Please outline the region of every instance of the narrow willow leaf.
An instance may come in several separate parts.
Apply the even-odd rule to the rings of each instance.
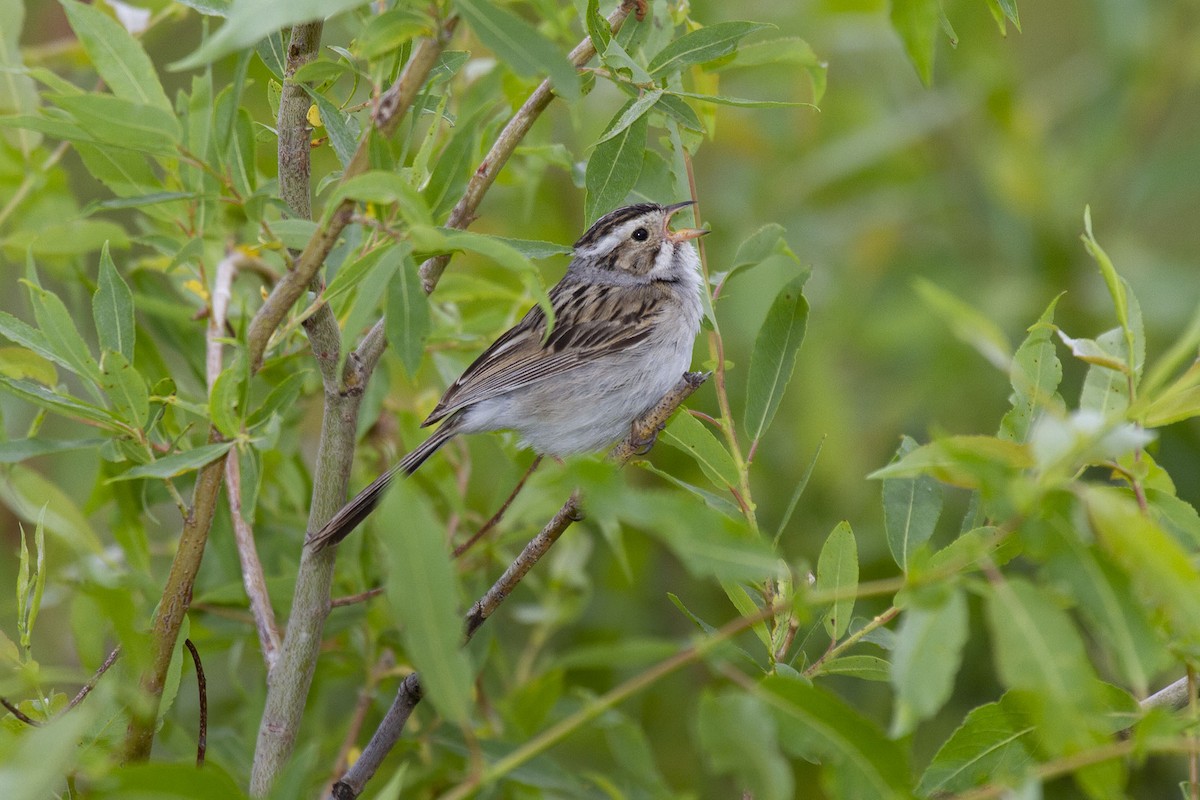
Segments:
[[[27,523],[34,524],[41,518],[46,530],[77,555],[96,555],[103,552],[103,546],[97,534],[71,494],[22,464],[13,464],[0,471],[0,500],[18,517]]]
[[[908,763],[897,742],[888,739],[873,722],[832,693],[797,679],[774,674],[760,682],[761,694],[774,712],[781,745],[794,756],[819,760],[822,765],[823,782],[833,797],[890,799],[911,797]]]
[[[422,362],[426,342],[431,326],[428,300],[421,286],[418,265],[408,252],[402,254],[402,260],[389,282],[386,315],[386,333],[389,344],[399,354],[409,377],[415,376]]]
[[[7,440],[0,443],[0,464],[18,463],[30,458],[46,455],[77,450],[93,450],[99,447],[109,440],[101,438],[88,438],[86,439],[29,439]]]
[[[42,332],[7,312],[0,311],[0,335],[43,358],[67,369],[74,371],[73,366],[53,350]]]
[[[528,77],[548,76],[558,94],[571,101],[578,100],[581,95],[579,78],[575,68],[557,46],[529,24],[503,7],[484,0],[455,0],[454,4],[480,40],[492,50],[502,62],[519,74]]]
[[[1060,337],[1068,344],[1075,356],[1089,364],[1080,395],[1080,409],[1095,411],[1106,417],[1123,414],[1129,406],[1129,367],[1120,353],[1124,348],[1124,332],[1119,328],[1114,328],[1098,336],[1095,340],[1083,339],[1071,339],[1060,332]]]
[[[101,348],[121,353],[127,363],[132,363],[134,356],[134,305],[132,292],[118,272],[112,260],[106,243],[101,252],[97,288],[92,299],[93,316]]]
[[[365,0],[292,0],[286,3],[263,3],[258,0],[233,0],[225,10],[223,4],[205,0],[206,13],[225,13],[227,20],[214,34],[206,38],[192,54],[169,66],[176,71],[195,69],[229,54],[250,46],[281,29],[316,19],[326,19],[351,8],[365,4]]]
[[[144,478],[172,478],[200,468],[221,457],[234,445],[232,441],[203,445],[194,449],[173,454],[150,463],[136,466],[119,475],[109,479],[109,483],[116,481]]]
[[[678,124],[687,129],[697,132],[704,132],[704,126],[697,114],[683,99],[673,94],[663,93],[659,97],[654,109],[672,117]]]
[[[915,287],[922,300],[949,326],[956,337],[975,348],[987,360],[999,369],[1010,371],[1011,349],[1006,337],[996,324],[978,311],[943,289],[928,281],[921,279],[916,282]]]
[[[92,93],[80,95],[49,95],[48,99],[71,114],[94,140],[120,147],[143,151],[157,155],[175,156],[181,140],[181,132],[178,120],[172,113],[158,107],[134,103],[128,100],[110,95]]]
[[[919,475],[914,477],[896,477],[883,480],[884,519],[888,544],[894,559],[902,570],[907,570],[912,553],[932,536],[942,509],[943,499],[942,488],[931,475]],[[893,464],[902,462],[912,453],[918,450],[916,441],[905,435],[893,459]]]
[[[814,107],[811,103],[787,101],[755,99],[680,90],[670,90],[670,94],[683,98],[687,98],[706,103],[744,108],[771,108]]]
[[[70,418],[94,423],[103,428],[116,432],[127,433],[127,429],[117,421],[107,409],[87,403],[71,396],[55,392],[40,385],[26,380],[16,380],[0,374],[0,387],[21,398],[38,406]]]
[[[732,456],[711,431],[706,428],[702,422],[685,412],[674,416],[664,433],[664,442],[692,456],[708,479],[720,488],[739,486],[738,470]]]
[[[1015,472],[1033,467],[1035,462],[1029,447],[993,437],[979,436],[949,436],[921,446],[894,462],[868,476],[873,479],[884,479],[930,475],[945,483],[975,489],[990,481],[1007,481]]]
[[[632,104],[627,104],[621,114],[598,140],[597,145],[609,140],[621,134],[652,108],[664,94],[663,89],[653,89],[642,93]]]
[[[466,721],[471,700],[472,670],[462,645],[461,613],[458,607],[458,582],[447,550],[443,527],[434,516],[426,501],[407,482],[401,481],[389,491],[375,520],[401,525],[405,548],[385,548],[389,556],[387,596],[397,618],[404,620],[401,636],[406,651],[421,674],[422,687],[442,718],[461,723]]]
[[[889,682],[891,673],[891,666],[886,659],[869,655],[852,655],[839,657],[822,663],[817,672],[818,675],[839,675],[880,682]]]
[[[895,712],[891,732],[894,737],[908,735],[919,721],[930,718],[940,710],[950,697],[962,658],[962,649],[968,637],[968,612],[965,593],[957,588],[946,595],[941,605],[931,608],[918,605],[906,609],[897,632],[891,680],[896,696]]]
[[[916,790],[921,797],[928,797],[961,792],[986,783],[1004,784],[1016,781],[1035,762],[1030,750],[1034,745],[1031,739],[1034,723],[1018,710],[1005,694],[1000,701],[986,704],[973,709],[937,752],[921,777]]]
[[[144,380],[140,374],[120,352],[112,350],[104,350],[101,362],[102,388],[109,401],[114,414],[132,427],[141,428],[149,418],[149,394]]]
[[[229,138],[229,145],[224,157],[237,190],[245,195],[253,194],[257,186],[257,175],[255,167],[256,149],[253,119],[247,110],[243,108],[237,110],[232,134]]]
[[[26,348],[20,347],[0,347],[0,374],[15,380],[30,380],[47,387],[55,387],[58,383],[58,372],[53,362]]]
[[[1084,232],[1080,237],[1089,253],[1096,262],[1111,296],[1118,320],[1123,329],[1128,329],[1128,309],[1126,288],[1110,258],[1100,245],[1093,235],[1090,207],[1085,207],[1084,220]]]
[[[678,72],[692,65],[710,62],[727,55],[735,50],[740,40],[749,34],[772,26],[766,24],[746,21],[731,21],[710,25],[690,32],[670,42],[652,58],[647,68],[652,78],[661,79]]]
[[[358,123],[354,117],[341,111],[322,94],[305,85],[304,87],[318,108],[321,122],[328,134],[330,143],[343,168],[347,168],[356,151],[360,134]]]
[[[0,116],[30,114],[36,112],[38,105],[37,87],[30,75],[21,73],[24,67],[20,50],[20,37],[24,28],[25,4],[22,0],[0,0],[0,19],[4,19],[4,24],[0,29]],[[2,137],[27,157],[42,142],[42,137],[27,130],[18,129]]]
[[[152,62],[138,41],[117,21],[94,6],[70,0],[61,0],[68,22],[99,75],[114,95],[136,104],[154,107],[172,114],[172,106],[163,90]]]
[[[831,640],[836,641],[844,636],[850,625],[854,607],[859,575],[857,545],[849,522],[843,521],[836,525],[822,548],[818,562],[816,583],[814,587],[815,592],[834,594],[836,598],[822,619],[825,629]]]
[[[745,430],[752,440],[758,441],[772,422],[793,373],[799,348],[804,337],[809,308],[802,291],[807,275],[801,275],[785,285],[775,298],[757,335],[751,357],[747,382],[747,398],[745,416]]]
[[[57,361],[93,383],[99,383],[100,372],[99,367],[86,343],[75,326],[73,316],[57,295],[33,284],[27,283],[38,326],[45,339],[46,344],[57,357]]]
[[[1019,32],[1021,31],[1021,25],[1015,0],[996,0],[1003,10],[1006,17],[1012,22]]]
[[[776,728],[768,704],[754,695],[726,691],[722,693],[705,692],[701,695],[697,715],[697,729],[700,745],[705,755],[705,762],[714,772],[733,776],[737,784],[757,800],[789,800],[795,796],[791,765],[780,752]]]
[[[1162,618],[1166,625],[1170,639],[1179,648],[1193,648],[1200,644],[1200,579],[1188,553],[1152,519],[1141,513],[1132,497],[1113,489],[1096,487],[1086,493],[1086,505],[1091,525],[1103,549],[1131,580],[1138,596]]]
[[[1061,411],[1065,406],[1057,390],[1062,378],[1062,366],[1051,337],[1054,331],[1053,318],[1058,296],[1050,304],[1037,322],[1029,328],[1028,334],[1013,356],[1009,374],[1013,390],[1012,407],[1002,419],[999,437],[1017,442],[1027,442],[1030,427],[1035,418],[1046,410]]]
[[[911,61],[923,83],[927,86],[931,85],[936,38],[940,25],[940,6],[938,0],[893,0],[891,8],[891,20],[893,28],[899,36]]]
[[[429,16],[408,8],[394,8],[373,17],[357,40],[357,51],[361,58],[373,61],[378,60],[397,51],[407,42],[421,35],[430,35],[432,21]],[[311,77],[304,78],[297,76],[297,80],[315,80]],[[344,69],[348,66],[339,62],[339,66]]]
[[[991,584],[991,591],[987,594],[985,607],[993,642],[992,651],[1000,678],[1008,688],[1027,690],[1041,695],[1052,707],[1067,708],[1086,705],[1088,689],[1094,688],[1095,672],[1086,654],[1082,638],[1069,616],[1045,591],[1023,578],[1015,578]]]
[[[644,114],[636,118],[620,135],[602,141],[594,148],[587,165],[585,175],[586,196],[585,201],[585,218],[590,223],[619,205],[633,188],[641,171],[647,139],[648,119]],[[618,112],[610,123],[610,127],[615,126],[632,104],[632,100]]]
[[[775,544],[777,545],[788,525],[815,467],[824,443],[824,436],[815,451],[803,474],[798,481],[787,506],[780,520],[774,539]]]
[[[246,424],[248,428],[252,428],[269,420],[277,411],[290,411],[302,388],[311,373],[308,369],[289,374],[274,386],[262,403],[248,416]]]
[[[350,178],[339,186],[329,204],[331,208],[345,198],[385,205],[394,205],[409,225],[433,226],[432,216],[422,197],[403,175],[385,170],[372,170]]]
[[[605,17],[600,13],[598,0],[589,0],[584,13],[585,19],[585,27],[597,53],[604,54],[613,37],[611,29]]]

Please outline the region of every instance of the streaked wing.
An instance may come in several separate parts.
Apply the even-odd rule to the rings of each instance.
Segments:
[[[650,286],[633,287],[562,281],[548,293],[557,319],[548,339],[543,346],[546,324],[545,316],[540,307],[534,306],[519,323],[500,337],[450,386],[423,425],[431,424],[462,408],[593,362],[599,357],[633,348],[647,338],[664,312],[663,293]]]

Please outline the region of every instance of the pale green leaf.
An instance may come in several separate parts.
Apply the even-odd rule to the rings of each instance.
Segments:
[[[403,520],[404,547],[386,547],[389,559],[387,595],[397,618],[404,620],[401,635],[407,654],[421,674],[422,688],[442,718],[454,722],[466,722],[471,701],[472,668],[462,647],[462,618],[458,603],[458,583],[446,545],[443,526],[434,516],[426,501],[408,482],[401,481],[389,491],[375,520],[389,539],[398,533],[389,522]]]
[[[809,307],[802,290],[808,275],[801,275],[784,286],[775,298],[757,335],[751,357],[747,385],[747,397],[745,415],[745,431],[752,441],[758,441],[772,422],[793,373],[799,349],[804,337]]]
[[[996,324],[976,310],[951,294],[927,280],[919,279],[914,286],[925,304],[944,321],[958,338],[973,347],[991,363],[999,369],[1009,372],[1011,359],[1011,349],[1006,337]]]
[[[49,95],[48,99],[71,114],[93,139],[114,146],[143,151],[157,155],[176,156],[181,133],[178,121],[172,113],[156,106],[143,105],[111,95],[92,93],[77,95]]]
[[[485,0],[455,0],[454,4],[480,40],[491,49],[504,64],[522,76],[531,77],[548,76],[558,94],[571,101],[578,100],[580,96],[580,82],[575,67],[555,45],[531,25],[501,6]]]
[[[585,184],[587,192],[585,200],[585,218],[590,223],[617,206],[625,199],[636,183],[641,170],[646,146],[648,119],[644,114],[636,118],[622,133],[612,138],[603,140],[593,150],[585,170]],[[616,126],[634,102],[630,100],[614,117],[608,127]]]
[[[704,424],[690,414],[682,413],[674,416],[670,423],[663,433],[664,442],[692,456],[708,479],[720,488],[739,486],[738,470],[730,453]]]
[[[822,663],[817,671],[817,675],[839,675],[880,682],[886,682],[890,680],[891,666],[887,660],[878,656],[864,655],[851,655],[832,659]]]
[[[941,512],[943,497],[941,487],[935,479],[927,474],[913,477],[897,477],[885,479],[883,483],[883,499],[885,528],[889,547],[894,559],[902,570],[907,570],[912,553],[932,536]],[[905,435],[893,459],[893,464],[900,463],[918,449],[917,442]]]
[[[99,368],[88,346],[75,326],[73,316],[57,295],[31,283],[26,282],[34,308],[36,320],[47,345],[58,357],[59,361],[77,374],[95,383],[99,382],[100,373]]]
[[[1011,703],[1006,694],[1000,701],[986,704],[973,709],[937,752],[921,777],[917,790],[921,796],[927,797],[960,792],[987,783],[1003,783],[1015,781],[1033,765],[1034,759],[1026,745],[1032,746],[1033,723]]]
[[[94,423],[103,428],[117,432],[126,433],[127,429],[115,419],[107,409],[87,403],[71,396],[59,393],[27,380],[16,380],[0,375],[0,386],[22,399],[67,417]]]
[[[431,328],[429,302],[426,295],[422,289],[418,266],[409,253],[405,252],[399,265],[388,285],[386,320],[386,333],[389,344],[400,356],[407,374],[411,377],[415,375],[423,359],[426,341]]]
[[[1065,407],[1057,391],[1062,378],[1062,366],[1052,340],[1054,311],[1059,298],[1055,297],[1035,325],[1029,328],[1028,334],[1013,356],[1010,369],[1010,380],[1013,390],[1012,407],[1002,419],[999,437],[1017,442],[1026,442],[1030,428],[1036,418],[1047,411],[1058,412]]]
[[[200,468],[224,455],[233,446],[233,442],[221,442],[201,446],[194,449],[176,453],[156,460],[150,463],[136,466],[112,478],[108,482],[145,478],[157,478],[161,479],[172,478]]]
[[[22,74],[23,66],[19,40],[24,26],[25,4],[22,0],[0,0],[0,18],[5,22],[0,28],[0,116],[33,114],[38,108],[37,88],[32,78],[27,74]],[[26,158],[41,142],[41,137],[25,129],[18,128],[14,132],[5,134],[4,139],[17,148]]]
[[[823,545],[818,561],[816,583],[813,591],[836,596],[829,609],[821,618],[830,640],[837,641],[845,634],[849,627],[855,603],[859,574],[857,545],[849,522],[843,521],[837,524]]]
[[[711,62],[734,51],[742,38],[749,34],[772,26],[762,23],[743,21],[732,21],[719,23],[699,28],[671,41],[651,59],[647,68],[652,78],[661,79],[678,72],[692,65]]]
[[[101,366],[101,385],[115,415],[133,427],[143,427],[149,416],[149,395],[144,379],[128,360],[119,352],[112,350],[105,350],[102,355]]]
[[[133,362],[135,337],[134,322],[134,305],[132,292],[118,272],[111,258],[107,244],[102,249],[96,290],[92,299],[93,316],[101,347],[121,354],[127,362]]]
[[[99,75],[112,93],[133,103],[157,108],[168,113],[172,113],[172,106],[161,86],[152,62],[138,41],[116,20],[101,11],[97,6],[80,3],[73,0],[60,0],[70,25]]]
[[[0,441],[0,464],[16,463],[30,458],[63,452],[78,450],[95,450],[105,443],[108,439],[98,438],[74,439],[46,439],[32,438]]]
[[[943,598],[944,602],[934,607],[918,605],[906,609],[896,635],[891,681],[896,697],[892,736],[902,736],[911,732],[918,722],[930,718],[949,700],[962,659],[962,650],[968,638],[968,611],[965,593],[956,588]]]
[[[936,38],[940,25],[941,10],[938,0],[892,0],[891,9],[891,21],[894,29],[900,37],[908,55],[923,83],[927,86],[931,85]]]

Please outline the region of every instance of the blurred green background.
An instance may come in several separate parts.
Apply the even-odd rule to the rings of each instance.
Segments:
[[[821,454],[783,543],[791,562],[814,561],[826,534],[842,518],[854,526],[866,578],[895,575],[883,533],[878,484],[863,477],[888,461],[904,433],[925,441],[930,430],[993,434],[1007,405],[1008,379],[965,343],[918,297],[915,281],[928,280],[978,308],[1015,343],[1061,291],[1056,322],[1074,336],[1093,336],[1114,325],[1108,293],[1079,240],[1085,206],[1090,204],[1095,232],[1142,302],[1150,359],[1170,345],[1200,303],[1200,4],[1105,0],[1020,3],[1022,29],[1001,34],[982,0],[948,0],[943,4],[958,41],[939,35],[932,87],[922,85],[889,21],[886,2],[694,1],[691,15],[707,23],[736,18],[772,22],[782,34],[803,37],[829,66],[828,88],[819,110],[718,108],[715,138],[703,144],[694,160],[700,213],[714,233],[704,240],[710,270],[721,271],[743,239],[768,221],[784,225],[793,250],[814,270],[806,292],[813,307],[793,386],[754,462],[754,491],[764,529],[772,529],[818,446]],[[635,635],[685,634],[692,626],[665,598],[670,591],[711,622],[733,614],[719,587],[698,584],[666,553],[628,535],[629,575],[598,534],[579,531],[557,551],[545,581],[561,581],[580,618],[555,634],[558,647]],[[570,244],[582,228],[583,192],[570,172],[552,166],[530,182],[534,161],[517,159],[481,207],[480,231]],[[790,276],[768,267],[734,278],[723,295],[717,313],[726,342],[732,398],[740,405],[751,346],[770,300]],[[691,739],[692,676],[685,671],[623,707],[642,722],[668,779],[687,786],[692,748],[674,748],[671,741]],[[600,90],[574,110],[553,106],[528,140],[529,147],[563,142],[578,161],[622,102],[616,92]],[[1166,428],[1155,452],[1189,502],[1200,504],[1200,421]],[[806,102],[810,96],[806,77],[778,67],[721,73],[722,94]],[[481,507],[494,506],[529,460],[482,439],[470,445],[479,478],[472,491]],[[68,33],[57,2],[29,3],[25,43],[58,70],[65,65],[53,44]],[[200,28],[195,16],[151,32],[145,44],[157,63],[170,62],[195,48]],[[946,724],[998,691],[972,681],[973,670],[988,657],[978,636]],[[885,687],[848,681],[834,684],[885,724],[888,711]],[[201,578],[210,587],[236,583],[231,549],[222,541]],[[581,667],[567,681],[602,691],[623,675]],[[660,468],[687,477],[693,462],[660,445],[652,458]],[[103,196],[71,154],[63,162],[81,197]],[[949,731],[936,720],[916,734],[926,758]],[[1072,404],[1084,370],[1065,355],[1064,394]],[[231,654],[216,673],[254,667],[258,656],[252,651]],[[950,493],[943,533],[956,529],[964,499]],[[16,523],[10,516],[1,526],[5,554],[16,551]],[[543,520],[544,508],[517,508],[513,522]],[[712,389],[706,386],[690,404],[715,413]],[[21,413],[4,397],[10,435],[18,435]],[[520,596],[496,627],[522,623]],[[10,586],[15,559],[0,558],[0,585]],[[315,154],[314,176],[335,163],[327,148]],[[271,148],[260,144],[260,170],[274,175]],[[63,476],[78,468],[60,458],[43,466]],[[0,596],[0,620],[12,620],[11,591]],[[48,594],[47,618],[60,620],[66,609]],[[565,262],[544,262],[547,282],[558,279]],[[4,280],[14,284],[21,262],[7,259]],[[258,119],[269,118],[260,69]],[[298,518],[264,523],[295,534]],[[464,257],[451,270],[490,269]],[[392,369],[392,388],[402,396],[407,381]],[[703,337],[697,345],[697,366],[710,359]],[[366,459],[353,484],[364,483],[374,459]],[[629,479],[657,486],[658,478],[638,473]],[[166,84],[183,85],[183,75],[164,74]],[[18,299],[3,305],[26,315]],[[586,738],[565,745],[586,751]],[[881,611],[867,602],[858,614]],[[353,685],[335,695],[352,699]]]

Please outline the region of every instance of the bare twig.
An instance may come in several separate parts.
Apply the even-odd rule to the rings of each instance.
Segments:
[[[189,639],[185,639],[184,644],[191,656],[196,670],[199,711],[196,764],[198,768],[204,765],[206,751],[207,727],[207,701],[206,680],[200,656],[193,642]]]
[[[264,659],[269,674],[276,661],[280,644],[280,637],[261,562],[257,553],[253,529],[243,516],[241,500],[240,465],[238,455],[235,449],[226,460],[225,480],[227,497],[241,568],[243,582],[258,635]]]
[[[1141,701],[1140,705],[1142,709],[1148,709],[1160,707],[1178,710],[1187,706],[1190,700],[1191,693],[1188,676],[1185,676]]]
[[[35,727],[39,727],[44,724],[29,717],[25,714],[14,704],[6,698],[0,696],[0,704],[19,721],[27,725]]]
[[[120,655],[122,648],[118,645],[109,654],[90,680],[84,684],[64,709],[64,713],[72,709],[81,703],[95,687],[100,679],[115,662]]]
[[[331,601],[331,608],[342,607],[364,602],[377,596],[384,592],[384,587],[376,587],[356,594],[343,597],[335,598]]]
[[[467,540],[455,548],[452,554],[454,558],[460,557],[500,522],[504,515],[524,486],[529,478],[542,462],[542,456],[539,455],[534,459],[501,506],[490,519],[486,522]]]
[[[554,97],[550,80],[546,79],[535,89],[502,130],[470,179],[462,197],[450,213],[446,227],[465,230],[476,218],[476,212],[482,199],[519,144]],[[425,293],[432,293],[451,258],[448,254],[426,260],[420,267],[420,275]],[[586,36],[567,56],[576,67],[582,67],[596,54],[595,46],[590,37]],[[636,4],[632,2],[622,2],[606,20],[614,32],[620,28]],[[644,12],[639,10],[639,20]]]
[[[337,800],[352,800],[360,795],[366,784],[374,774],[383,758],[400,736],[413,710],[424,696],[417,673],[410,673],[400,684],[396,698],[378,727],[370,742],[361,755],[341,779],[333,785],[331,796]]]
[[[369,670],[366,683],[360,690],[350,724],[340,746],[333,773],[334,775],[346,772],[349,759],[349,754],[353,747],[371,706],[375,690],[381,677],[390,672],[395,667],[395,657],[390,649],[384,651],[373,668]],[[326,784],[323,795],[329,795],[333,790],[333,782]]]

